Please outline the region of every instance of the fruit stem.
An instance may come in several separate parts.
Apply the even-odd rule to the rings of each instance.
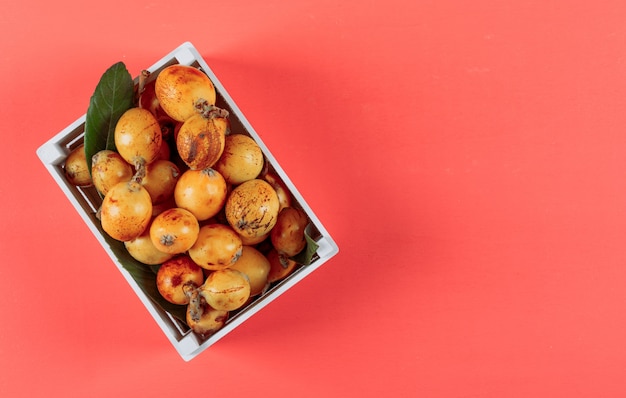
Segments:
[[[189,299],[189,311],[191,319],[198,323],[202,315],[203,311],[200,295],[197,288],[192,284],[190,283],[183,286],[183,290],[185,294]]]
[[[142,70],[139,76],[139,77],[136,96],[136,103],[139,103],[139,99],[144,91],[145,89],[146,82],[150,75],[150,72],[147,70]]]
[[[133,177],[132,176],[132,181],[137,182],[135,183],[141,184],[146,175],[146,164],[145,159],[141,158],[137,158],[134,163],[134,166],[136,171]]]

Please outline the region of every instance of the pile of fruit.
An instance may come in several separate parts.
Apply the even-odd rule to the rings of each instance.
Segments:
[[[144,71],[133,93],[133,105],[123,111],[113,126],[112,144],[90,156],[84,145],[77,147],[66,158],[64,168],[67,181],[79,187],[94,187],[103,199],[97,216],[105,233],[121,243],[135,260],[155,270],[155,281],[159,294],[169,303],[186,307],[186,323],[196,333],[207,336],[220,329],[233,311],[240,309],[265,292],[270,285],[289,276],[299,264],[296,256],[306,250],[310,240],[304,231],[310,220],[294,201],[288,189],[268,165],[260,146],[247,133],[231,131],[228,111],[216,106],[216,90],[209,77],[198,68],[175,64],[162,69],[154,79],[148,82],[150,74]]]

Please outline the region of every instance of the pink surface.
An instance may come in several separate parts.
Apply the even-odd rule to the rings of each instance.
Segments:
[[[69,397],[162,396],[200,392],[213,397],[425,396],[430,397],[625,397],[626,238],[626,8],[622,2],[523,1],[331,1],[129,2],[27,1],[2,4],[0,34],[3,138],[0,247],[4,255],[0,271],[0,394],[7,397],[65,396]],[[339,245],[340,254],[188,364],[182,361],[36,157],[35,149],[83,114],[101,73],[115,62],[124,61],[134,76],[186,40],[193,42]]]

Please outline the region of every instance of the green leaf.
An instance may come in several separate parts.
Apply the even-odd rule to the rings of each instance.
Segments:
[[[118,62],[105,71],[95,89],[90,101],[86,116],[84,131],[84,137],[85,153],[90,173],[92,156],[99,151],[104,149],[115,150],[114,133],[117,122],[123,113],[134,106],[135,92],[134,82],[124,63]],[[111,250],[115,254],[123,268],[130,274],[142,291],[164,310],[185,323],[186,307],[173,304],[165,300],[158,291],[156,284],[156,273],[158,269],[141,263],[133,258],[126,249],[123,243],[112,238],[102,229],[101,224],[97,223],[98,228],[108,244]]]
[[[309,265],[312,261],[313,257],[317,251],[319,246],[309,235],[305,233],[304,235],[306,240],[306,246],[300,253],[290,258],[294,261],[299,264],[305,265]]]
[[[156,286],[156,272],[159,267],[145,265],[133,258],[126,249],[123,242],[118,241],[107,235],[98,223],[98,227],[109,246],[120,262],[123,268],[131,275],[143,292],[164,310],[184,323],[186,323],[186,306],[173,304],[164,299],[159,292]]]
[[[124,63],[118,62],[104,72],[90,100],[89,106],[86,114],[84,140],[86,160],[91,174],[92,156],[99,151],[106,149],[115,150],[114,135],[115,125],[123,113],[134,105],[134,82]]]

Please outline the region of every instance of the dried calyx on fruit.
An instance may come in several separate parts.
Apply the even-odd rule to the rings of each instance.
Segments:
[[[201,98],[194,103],[194,106],[198,114],[207,119],[216,118],[216,117],[225,118],[229,117],[229,112],[222,108],[217,107],[216,105],[211,103],[205,99]]]

